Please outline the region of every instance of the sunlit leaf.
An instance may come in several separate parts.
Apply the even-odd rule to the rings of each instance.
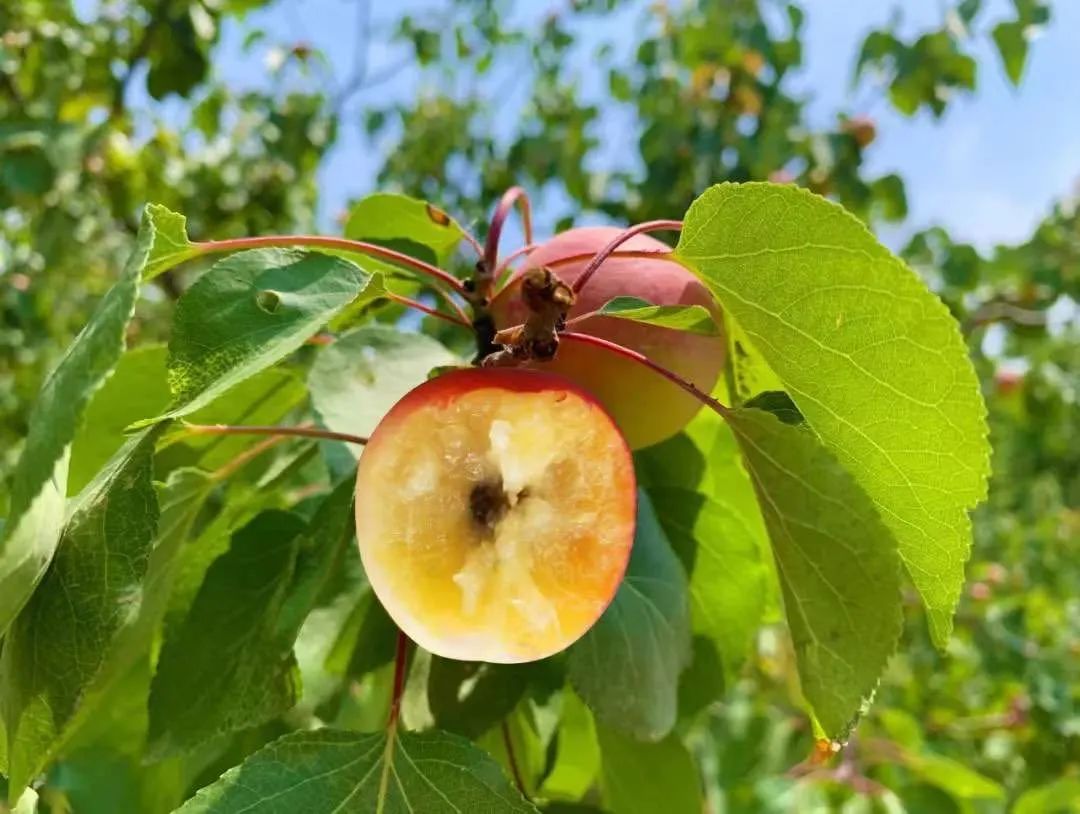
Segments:
[[[808,431],[782,423],[773,415],[754,409],[739,409],[727,417],[742,447],[770,535],[803,692],[827,737],[843,740],[876,687],[887,660],[894,650],[902,627],[898,561],[894,538],[880,520],[871,501],[829,451]]]
[[[963,340],[947,309],[904,265],[879,244],[861,223],[833,204],[798,188],[765,184],[723,184],[710,189],[696,201],[687,214],[676,256],[695,270],[764,357],[815,432],[866,493],[899,544],[901,556],[926,605],[934,640],[941,646],[948,638],[971,544],[968,511],[985,496],[989,468],[984,407]]]

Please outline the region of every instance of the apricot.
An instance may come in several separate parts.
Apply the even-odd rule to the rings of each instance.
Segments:
[[[442,657],[509,664],[540,659],[565,649],[589,629],[611,601],[624,574],[635,532],[636,490],[631,452],[612,419],[591,395],[565,378],[523,368],[455,370],[423,383],[403,397],[380,422],[360,456],[356,487],[356,533],[363,564],[374,592],[399,627],[420,646]]]
[[[561,374],[591,391],[610,412],[634,450],[657,443],[679,432],[701,408],[700,402],[675,385],[637,363],[596,347],[565,340],[560,344],[555,358],[549,362],[528,362],[529,366]],[[569,314],[571,318],[594,312],[616,296],[633,296],[657,305],[700,305],[712,312],[719,326],[719,307],[702,282],[678,262],[667,259],[612,257],[604,262],[581,290]],[[571,326],[574,331],[590,334],[636,350],[693,383],[706,394],[712,391],[724,364],[726,347],[723,335],[705,336],[609,317],[591,317]],[[558,261],[577,255],[593,255],[622,231],[613,227],[574,228],[556,236],[529,254],[527,268],[548,267],[571,286],[588,263],[588,258],[561,266]],[[522,323],[528,313],[520,294],[520,277],[501,290],[492,301],[491,311],[499,329]],[[663,243],[643,234],[626,241],[619,251],[672,251]]]

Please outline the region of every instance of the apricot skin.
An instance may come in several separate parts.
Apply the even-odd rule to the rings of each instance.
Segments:
[[[634,536],[636,489],[631,452],[613,421],[593,396],[565,378],[539,371],[505,368],[457,370],[423,383],[400,400],[381,421],[365,447],[358,466],[356,492],[356,534],[364,567],[375,594],[402,631],[426,650],[446,658],[503,663],[529,662],[561,651],[587,631],[609,605],[624,574]]]
[[[592,391],[613,416],[633,450],[655,444],[679,432],[702,407],[697,399],[639,364],[596,347],[564,340],[552,362],[531,362],[529,366],[563,375]],[[699,305],[707,308],[721,325],[719,308],[705,286],[687,269],[674,260],[612,257],[603,263],[579,293],[570,318],[595,311],[617,296],[633,296],[657,305]],[[608,317],[592,317],[571,326],[574,331],[590,334],[635,350],[693,383],[700,390],[708,394],[714,389],[725,360],[726,344],[722,335],[704,336]],[[584,227],[562,232],[532,252],[524,268],[548,266],[559,259],[598,252],[622,231],[616,227]],[[523,322],[527,312],[519,294],[519,282],[514,280],[494,298],[491,309],[499,330]],[[620,250],[671,252],[670,247],[646,235],[636,235],[621,246]],[[589,261],[585,259],[551,269],[565,282],[572,285]]]

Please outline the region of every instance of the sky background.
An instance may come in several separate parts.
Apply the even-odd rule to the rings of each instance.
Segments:
[[[978,92],[957,98],[940,121],[923,112],[909,119],[893,111],[881,92],[851,86],[853,63],[866,32],[885,25],[899,5],[904,7],[900,32],[905,35],[940,25],[943,3],[936,0],[806,0],[805,67],[791,84],[808,98],[811,123],[827,126],[839,111],[873,116],[879,123],[879,137],[868,153],[869,173],[898,172],[907,182],[910,217],[902,227],[882,229],[885,241],[898,247],[911,232],[936,223],[946,226],[955,238],[986,247],[1025,239],[1054,202],[1074,193],[1080,173],[1080,0],[1055,0],[1051,24],[1032,46],[1024,79],[1018,90],[1008,83],[988,36],[978,37]],[[356,46],[357,0],[280,0],[269,7],[225,28],[213,69],[236,87],[266,85],[271,44],[304,41],[325,52],[333,74],[340,78],[351,74]],[[374,190],[379,151],[388,149],[388,144],[368,144],[355,117],[345,121],[338,143],[322,169],[321,224],[328,229],[349,200]],[[584,47],[567,66],[587,97],[601,98],[606,81],[587,59],[592,46],[604,38],[629,41],[642,20],[642,2],[627,2],[600,27],[586,24],[576,34]],[[414,69],[400,66],[409,53],[388,44],[375,33],[368,48],[372,74],[388,69],[390,78],[353,100],[350,110],[358,113],[373,100],[408,98],[424,90]],[[637,138],[624,111],[607,103],[597,134],[605,146],[596,160],[601,167],[607,154],[624,154],[619,145]],[[432,0],[398,0],[392,4],[372,0],[373,30],[405,9],[421,18],[441,6]],[[1011,10],[1009,0],[988,0],[976,27],[984,32]],[[529,0],[519,4],[526,14],[544,14],[559,7],[563,0]],[[524,102],[527,82],[496,96],[507,111]],[[252,28],[265,28],[270,35],[259,48],[245,49],[242,41]],[[556,203],[537,195],[541,225]]]

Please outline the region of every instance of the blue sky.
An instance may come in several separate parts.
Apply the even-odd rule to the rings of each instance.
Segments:
[[[806,66],[794,85],[811,97],[810,119],[821,124],[831,122],[837,110],[869,114],[879,121],[879,139],[869,153],[869,169],[875,173],[895,171],[907,180],[911,216],[902,229],[887,229],[883,237],[895,245],[911,230],[940,222],[956,236],[983,247],[1024,239],[1054,201],[1073,193],[1080,171],[1080,95],[1075,78],[1080,75],[1080,2],[1061,0],[1053,3],[1054,20],[1033,46],[1022,87],[1015,89],[1008,83],[987,37],[981,37],[979,85],[976,95],[957,99],[940,121],[924,114],[908,119],[894,112],[881,95],[850,85],[854,56],[866,32],[887,22],[898,3],[891,0],[806,0],[807,22],[805,49]],[[246,30],[263,26],[272,33],[268,41],[307,41],[325,53],[336,76],[348,75],[352,66],[357,14],[356,0],[282,0],[226,29],[214,69],[239,86],[266,83],[266,46],[246,52],[240,47]],[[340,142],[322,170],[321,220],[329,229],[333,216],[351,198],[373,190],[378,152],[387,146],[366,144],[354,124],[346,124]],[[901,31],[908,33],[939,24],[943,3],[938,0],[906,0]],[[416,73],[406,67],[356,101],[355,111],[374,95],[406,98],[421,90]],[[639,24],[641,3],[629,3],[604,26],[602,35],[589,27],[579,33],[586,43],[599,36],[616,37]],[[369,51],[374,72],[398,64],[404,54],[374,38]],[[609,144],[628,131],[614,110],[601,122],[599,135]],[[599,88],[599,78],[584,58],[570,65],[583,89]],[[984,30],[1009,11],[1009,0],[987,0],[987,10],[977,22]],[[403,7],[420,11],[439,7],[438,1],[400,0],[392,5],[395,16]],[[520,6],[542,13],[559,6],[561,0],[531,1]],[[385,3],[372,2],[375,22],[388,17]]]

